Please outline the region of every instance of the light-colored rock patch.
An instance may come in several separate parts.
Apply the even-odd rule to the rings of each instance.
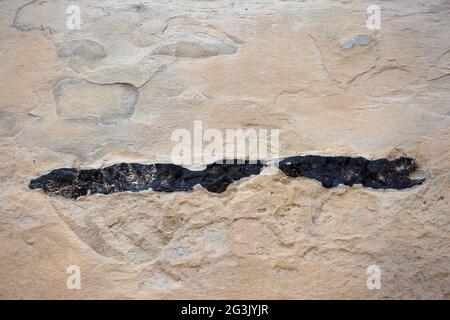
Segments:
[[[215,37],[209,35],[196,33],[182,32],[170,38],[166,43],[159,46],[154,50],[154,54],[182,57],[197,58],[202,58],[221,55],[228,55],[235,54],[237,50],[236,46],[235,46]]]
[[[111,124],[129,118],[134,112],[134,107],[138,100],[139,95],[136,89],[132,86],[128,84],[97,84],[75,79],[65,79],[58,82],[53,91],[56,103],[56,111],[59,116],[66,119],[79,120],[96,120],[104,124]]]

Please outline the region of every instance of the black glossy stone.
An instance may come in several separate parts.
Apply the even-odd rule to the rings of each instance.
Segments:
[[[32,189],[41,188],[48,193],[74,199],[89,194],[108,194],[126,191],[136,192],[149,189],[161,192],[190,191],[198,183],[210,192],[220,193],[226,190],[228,185],[245,177],[259,174],[263,166],[262,162],[252,163],[247,162],[239,163],[235,159],[233,164],[222,164],[216,163],[207,165],[206,169],[199,171],[193,171],[174,164],[154,164],[122,163],[98,169],[84,169],[80,170],[64,168],[54,170],[47,174],[32,180],[28,187]]]
[[[196,185],[200,185],[210,192],[219,193],[224,192],[230,184],[243,178],[259,174],[264,166],[263,162],[250,163],[246,161],[239,162],[235,160],[230,163],[216,163],[210,164],[202,171],[193,171],[177,165],[159,163],[155,164],[121,163],[98,169],[84,169],[80,170],[68,168],[56,169],[47,174],[30,181],[29,188],[34,189],[40,188],[49,194],[58,195],[73,199],[90,194],[108,194],[127,191],[136,192],[149,189],[160,192],[189,191]],[[311,156],[297,156],[284,159],[279,162],[279,169],[289,177],[304,177],[317,180],[326,188],[336,187],[340,184],[351,186],[358,184],[376,189],[403,189],[424,183],[425,179],[414,180],[409,178],[410,173],[417,169],[414,159],[403,157],[392,160],[384,159],[370,160],[360,157],[355,158],[342,156],[330,157],[310,155]]]
[[[369,160],[362,157],[357,158],[337,156],[332,157],[312,156],[297,156],[284,159],[279,164],[279,169],[287,175],[291,177],[305,177],[317,180],[326,188],[337,187],[340,183],[351,187],[355,184],[361,184],[365,187],[370,187],[376,189],[406,189],[423,183],[426,179],[410,179],[409,176],[417,167],[415,161],[410,158],[402,157],[392,160],[385,159]]]

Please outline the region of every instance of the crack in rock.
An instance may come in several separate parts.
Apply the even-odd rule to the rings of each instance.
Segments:
[[[91,194],[108,194],[127,191],[136,192],[149,189],[160,192],[191,191],[195,185],[200,185],[207,190],[214,193],[223,193],[230,184],[243,178],[260,174],[264,166],[269,165],[265,162],[261,161],[254,162],[233,160],[233,164],[224,161],[207,165],[205,169],[200,171],[193,171],[178,165],[159,163],[155,164],[121,163],[98,169],[88,169],[62,168],[53,170],[49,173],[32,180],[29,185],[29,189],[41,189],[52,195],[57,195],[72,199]],[[369,160],[362,157],[355,158],[340,156],[312,156],[297,156],[284,159],[279,162],[279,169],[286,175],[290,177],[304,177],[317,180],[326,188],[336,187],[340,184],[351,186],[357,184],[376,189],[406,189],[423,183],[425,179],[410,179],[409,175],[416,170],[417,166],[413,158],[402,157],[392,160],[385,159]]]

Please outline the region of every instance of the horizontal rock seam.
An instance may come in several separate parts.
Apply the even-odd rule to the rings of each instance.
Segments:
[[[126,163],[115,164],[104,168],[94,169],[88,169],[62,168],[53,170],[49,173],[32,180],[29,185],[29,189],[42,189],[49,194],[62,196],[66,198],[72,199],[91,194],[108,194],[127,191],[137,192],[150,189],[159,192],[191,191],[195,185],[200,185],[207,190],[214,193],[223,193],[229,185],[242,178],[260,174],[263,168],[270,163],[259,160],[254,162],[234,160],[225,160],[207,165],[204,170],[194,171],[175,164],[160,163],[152,164]],[[409,175],[418,168],[414,159],[406,157],[400,157],[393,160],[383,159],[369,160],[362,157],[328,156],[309,155],[291,157],[280,160],[277,164],[279,169],[286,175],[290,177],[307,177],[318,181],[326,188],[331,188],[343,184],[349,186],[357,184],[375,189],[406,189],[423,183],[425,179],[410,179]]]

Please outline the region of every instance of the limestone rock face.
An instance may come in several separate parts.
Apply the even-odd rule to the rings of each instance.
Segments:
[[[135,1],[97,0],[65,1],[16,0],[0,2],[0,258],[0,298],[118,298],[122,299],[171,298],[321,299],[325,298],[450,299],[450,220],[449,216],[450,122],[450,4],[447,0],[381,1],[354,0],[256,1]],[[307,178],[301,164],[289,177],[273,166],[265,166],[258,175],[244,175],[217,194],[199,186],[174,192],[141,191],[83,195],[74,200],[28,188],[31,180],[60,168],[87,169],[105,168],[122,163],[173,163],[174,131],[182,128],[194,134],[194,121],[202,121],[203,130],[214,129],[225,133],[226,129],[279,130],[279,158],[310,155],[397,159],[401,157],[414,158],[418,168],[411,178],[425,182],[399,190],[330,183],[326,189],[316,180]],[[377,4],[381,10],[380,29],[368,28],[368,7]],[[72,266],[80,267],[80,290],[67,285]],[[380,270],[379,289],[372,287],[373,270]],[[80,13],[79,26],[75,17],[77,4]]]
[[[103,59],[106,55],[104,48],[96,42],[91,40],[85,39],[87,40],[74,40],[64,43],[58,48],[57,53],[59,57],[70,57],[77,56],[84,59],[89,60],[98,60]]]
[[[375,40],[370,36],[362,35],[354,35],[356,36],[352,36],[351,39],[345,40],[345,41],[341,43],[341,47],[343,50],[347,50],[352,49],[355,45],[367,46]]]
[[[95,119],[106,124],[129,118],[133,114],[135,106],[138,100],[138,92],[133,86],[122,84],[96,84],[76,79],[65,79],[58,82],[55,87],[54,92],[56,107],[56,112],[60,117],[68,119],[83,120]]]
[[[233,54],[237,51],[236,47],[229,44],[219,39],[207,35],[182,32],[176,35],[160,46],[156,48],[154,54],[173,56],[197,58],[207,57],[228,54]]]

